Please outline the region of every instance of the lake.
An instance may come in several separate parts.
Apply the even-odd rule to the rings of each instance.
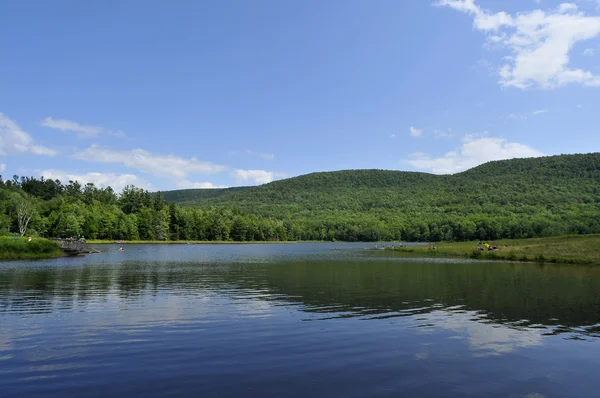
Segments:
[[[214,245],[124,245],[125,252],[116,251],[117,246],[98,246],[104,253],[83,257],[24,262],[0,262],[0,397],[164,397],[168,396],[229,397],[596,397],[600,396],[600,267],[484,262],[466,260],[405,258],[397,253],[363,250],[371,244],[325,243]]]

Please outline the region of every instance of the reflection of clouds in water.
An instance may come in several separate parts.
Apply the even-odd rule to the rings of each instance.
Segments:
[[[13,342],[15,338],[14,330],[8,329],[0,328],[0,361],[12,358],[10,352],[13,348]]]
[[[240,316],[258,318],[264,318],[272,316],[272,312],[273,308],[269,301],[257,299],[247,299],[242,301],[235,307],[239,317]]]
[[[164,343],[156,338],[156,333],[177,333],[180,340],[185,332],[193,342],[195,334],[207,328],[220,328],[217,324],[235,322],[236,318],[248,318],[263,319],[273,314],[274,308],[271,303],[256,297],[256,291],[236,292],[241,298],[247,293],[249,297],[232,300],[230,296],[209,291],[192,289],[184,294],[173,294],[167,291],[124,298],[117,289],[104,296],[92,296],[73,307],[74,311],[61,311],[59,317],[43,317],[38,314],[24,314],[23,324],[12,328],[0,328],[0,364],[12,360],[17,352],[25,362],[12,368],[21,381],[55,377],[90,366],[83,358],[97,354],[110,342],[110,347],[106,350],[137,355],[142,351],[160,353]]]
[[[423,343],[422,346],[421,350],[416,354],[414,356],[415,360],[427,360],[429,357],[429,346],[432,344],[430,343]]]
[[[163,294],[159,293],[152,297],[139,298],[129,301],[112,294],[99,306],[93,306],[88,303],[87,311],[103,314],[103,316],[86,318],[86,326],[95,327],[109,326],[113,327],[128,326],[138,326],[140,331],[147,327],[174,325],[195,319],[203,318],[207,316],[213,306],[207,304],[212,300],[210,293],[199,291],[196,296],[192,297],[167,293]]]
[[[505,325],[486,323],[486,318],[473,311],[456,311],[438,310],[428,314],[423,314],[419,319],[419,323],[426,322],[428,327],[420,328],[428,333],[432,332],[432,328],[439,328],[453,331],[460,334],[451,338],[464,338],[468,341],[470,349],[477,356],[498,355],[508,353],[520,348],[538,346],[542,344],[544,338],[541,334],[544,330],[521,327],[517,328]]]
[[[171,294],[167,292],[159,292],[153,296],[147,295],[143,298],[137,297],[132,300],[125,299],[117,294],[111,294],[100,302],[86,303],[86,312],[99,315],[86,317],[80,334],[93,333],[109,328],[130,334],[138,334],[144,332],[153,327],[182,328],[190,327],[192,329],[200,325],[221,321],[225,318],[233,319],[237,317],[252,318],[264,318],[272,315],[273,306],[267,301],[252,297],[234,300],[231,297],[206,290],[198,290],[191,294]],[[77,324],[83,319],[76,319]]]

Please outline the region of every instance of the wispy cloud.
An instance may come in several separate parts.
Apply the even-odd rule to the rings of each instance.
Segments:
[[[264,160],[271,160],[275,158],[275,154],[271,153],[263,152],[256,152],[250,149],[247,149],[245,153],[257,155],[258,156]]]
[[[443,157],[433,158],[429,155],[422,153],[416,153],[411,155],[411,159],[403,161],[417,169],[431,172],[437,174],[451,174],[463,171],[489,161],[517,158],[538,157],[543,155],[543,153],[523,144],[509,141],[503,138],[498,138],[492,137],[487,133],[476,135],[467,135],[463,137],[462,145],[454,151],[448,152]]]
[[[600,17],[588,16],[573,3],[562,3],[558,7],[548,11],[540,10],[525,11],[512,15],[502,11],[493,13],[483,9],[472,0],[439,0],[435,5],[442,7],[448,7],[472,15],[474,22],[474,27],[486,35],[489,47],[494,48],[500,46],[508,49],[512,54],[506,57],[507,62],[499,68],[500,84],[506,87],[515,87],[523,89],[530,87],[553,88],[572,83],[582,84],[588,86],[600,86],[600,77],[594,73],[570,66],[570,53],[577,43],[597,37],[600,33]]]
[[[37,155],[52,156],[57,155],[57,151],[43,146],[37,145],[34,140],[29,134],[22,130],[18,124],[0,112],[0,155],[9,155],[23,153],[29,153]]]
[[[395,138],[396,136],[396,134],[390,134],[389,137],[391,139]]]
[[[143,149],[121,150],[117,150],[99,147],[95,144],[82,151],[78,152],[73,155],[76,159],[95,162],[119,164],[155,176],[169,177],[178,180],[184,180],[190,174],[212,174],[222,172],[228,169],[226,166],[220,165],[205,161],[201,161],[194,157],[188,159],[172,155],[157,155]]]
[[[546,109],[541,109],[539,110],[535,110],[531,112],[527,113],[512,113],[507,115],[506,117],[507,119],[526,120],[531,116],[538,116],[550,112]]]
[[[97,172],[79,173],[72,173],[55,169],[48,169],[46,170],[38,171],[39,175],[47,179],[57,180],[57,179],[64,183],[68,183],[68,181],[77,181],[83,185],[90,183],[94,183],[97,187],[104,188],[109,186],[119,193],[126,185],[134,185],[137,187],[147,189],[151,189],[151,184],[147,181],[138,177],[133,174],[118,174],[110,172],[106,173]]]
[[[96,126],[90,126],[82,125],[78,123],[68,120],[64,119],[54,119],[51,117],[46,117],[40,124],[41,126],[59,130],[62,131],[69,131],[78,133],[81,137],[94,137],[98,135],[103,130],[102,127]]]
[[[594,56],[595,54],[595,50],[591,48],[586,48],[582,53],[583,56]]]
[[[237,169],[231,174],[235,179],[239,181],[251,181],[257,184],[263,184],[271,182],[276,179],[286,177],[283,173],[272,172],[263,170],[251,170]]]
[[[222,188],[226,188],[226,186],[217,186],[210,182],[194,182],[186,180],[176,181],[176,187],[179,189],[209,189]]]
[[[435,129],[433,133],[435,137],[440,139],[445,138],[453,138],[454,136],[451,129],[444,130],[436,129]]]
[[[54,119],[51,117],[47,117],[39,123],[41,126],[68,132],[75,132],[79,138],[91,138],[103,134],[120,137],[126,135],[121,131],[116,131],[105,129],[101,126],[83,125],[73,121],[64,119]]]
[[[275,156],[275,155],[271,153],[262,153],[262,152],[258,154],[262,159],[267,160],[271,160],[276,157]]]
[[[423,132],[421,129],[416,128],[412,126],[409,129],[410,135],[414,137],[418,137],[422,136]]]

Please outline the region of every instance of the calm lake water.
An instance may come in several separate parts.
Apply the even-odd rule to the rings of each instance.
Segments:
[[[362,250],[369,244],[301,244],[267,245],[126,245],[124,253],[116,251],[116,246],[101,246],[104,253],[83,257],[31,262],[0,262],[0,397],[163,397],[168,396],[227,397],[600,397],[600,267],[517,264],[455,260],[408,259],[396,254]]]

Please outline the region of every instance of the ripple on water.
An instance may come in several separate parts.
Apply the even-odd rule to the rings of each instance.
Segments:
[[[158,396],[173,395],[216,396],[404,396],[517,396],[521,395],[596,397],[595,371],[600,363],[600,269],[588,267],[539,266],[439,259],[413,259],[362,250],[364,245],[337,244],[164,247],[128,246],[125,253],[38,262],[21,262],[0,265],[0,387],[2,397],[103,396]]]

